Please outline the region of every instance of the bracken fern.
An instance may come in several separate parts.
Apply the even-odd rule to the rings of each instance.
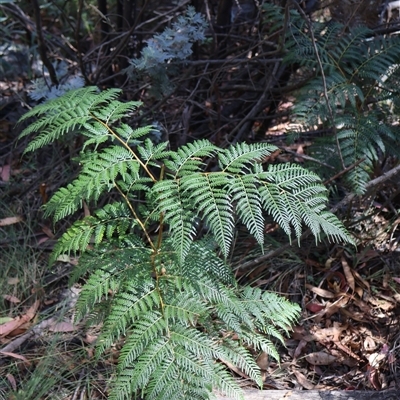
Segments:
[[[373,165],[382,154],[394,154],[399,156],[399,125],[393,123],[392,116],[398,114],[398,107],[400,99],[400,40],[398,36],[389,37],[377,35],[371,30],[363,26],[348,29],[339,23],[332,21],[325,23],[306,21],[293,13],[289,22],[285,46],[287,51],[286,62],[302,67],[304,71],[316,71],[308,83],[298,91],[296,103],[293,108],[294,118],[306,130],[322,126],[335,133],[316,141],[311,151],[312,156],[340,170],[355,165],[345,176],[345,180],[349,187],[358,193],[363,193],[370,177]]]
[[[78,176],[73,182],[55,193],[45,208],[46,214],[52,214],[56,221],[75,213],[85,202],[90,205],[111,191],[122,198],[98,209],[91,215],[77,221],[62,235],[53,252],[52,262],[62,253],[80,253],[80,261],[71,278],[72,283],[85,275],[87,279],[78,302],[78,318],[90,317],[104,322],[96,349],[100,355],[123,337],[124,343],[120,355],[117,376],[110,393],[110,399],[128,399],[138,394],[147,399],[208,399],[214,387],[237,399],[243,398],[241,389],[222,363],[234,364],[262,387],[260,371],[250,351],[264,351],[277,360],[276,341],[283,343],[283,334],[288,331],[299,315],[299,307],[276,295],[256,288],[238,286],[227,262],[237,224],[243,223],[262,248],[264,241],[264,214],[269,214],[278,222],[287,235],[299,238],[304,227],[309,227],[317,239],[323,234],[335,240],[351,242],[351,238],[337,218],[326,210],[326,192],[317,175],[296,165],[288,164],[263,166],[262,160],[277,149],[269,144],[237,144],[225,149],[218,148],[207,140],[199,140],[171,151],[166,143],[155,145],[146,137],[152,127],[130,128],[123,120],[140,105],[136,102],[123,103],[117,100],[118,90],[99,92],[95,87],[72,91],[59,98],[38,106],[24,116],[23,120],[33,117],[38,119],[22,132],[22,137],[38,132],[25,151],[33,151],[71,133],[85,135],[86,141],[80,159],[82,167]],[[214,166],[211,173],[206,167],[210,162]]]

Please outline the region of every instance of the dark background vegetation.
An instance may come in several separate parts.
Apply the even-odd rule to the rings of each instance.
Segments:
[[[290,25],[276,26],[276,20],[266,17],[265,4],[281,5],[286,14],[295,11],[307,21],[337,21],[343,25],[343,33],[362,25],[368,27],[377,35],[396,36],[400,26],[396,9],[389,19],[381,0],[272,1],[254,0],[56,0],[50,1],[34,0],[29,1],[0,1],[0,168],[0,286],[3,296],[0,300],[0,315],[3,323],[25,314],[38,298],[41,303],[24,325],[0,338],[9,354],[0,356],[0,397],[20,399],[50,399],[106,398],[108,378],[112,373],[118,350],[100,362],[93,360],[90,345],[97,332],[81,332],[77,327],[64,327],[32,333],[33,324],[71,311],[65,298],[68,276],[75,260],[69,259],[49,268],[46,261],[55,241],[71,222],[54,225],[43,217],[41,207],[59,187],[71,181],[78,168],[73,158],[82,150],[80,140],[72,135],[69,141],[50,146],[28,157],[21,157],[27,142],[16,140],[22,126],[16,126],[18,119],[39,101],[32,93],[35,79],[45,77],[49,88],[64,84],[74,77],[102,89],[113,87],[121,88],[125,99],[143,101],[142,111],[130,119],[131,125],[155,124],[161,133],[160,140],[169,140],[172,148],[205,137],[221,148],[240,141],[269,141],[282,149],[265,162],[298,162],[317,170],[321,165],[307,152],[317,138],[333,136],[334,132],[326,124],[303,130],[291,110],[300,90],[319,72],[294,63],[285,63],[284,41]],[[380,389],[396,387],[400,356],[398,328],[400,277],[398,253],[399,195],[398,158],[382,154],[369,173],[370,182],[364,195],[355,196],[342,180],[347,169],[332,168],[332,175],[324,175],[330,191],[331,205],[357,239],[357,249],[323,243],[317,246],[306,237],[299,248],[286,246],[287,240],[273,223],[266,227],[271,240],[269,252],[263,255],[254,254],[255,243],[243,233],[238,236],[232,261],[239,279],[286,295],[303,306],[303,316],[282,353],[283,365],[263,364],[267,388]],[[185,60],[171,60],[166,67],[166,76],[133,69],[130,60],[139,58],[147,40],[171,25],[190,5],[207,19],[206,40],[193,45],[193,54]],[[336,362],[315,365],[304,359],[305,354],[322,350],[336,357]],[[51,378],[37,392],[37,384],[50,374]],[[29,332],[20,345],[7,347]],[[337,294],[344,291],[353,294],[345,300]],[[334,339],[326,329],[336,328]],[[397,124],[397,116],[393,114],[393,124]]]

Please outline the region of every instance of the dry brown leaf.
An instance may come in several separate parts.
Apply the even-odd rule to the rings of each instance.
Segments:
[[[388,301],[384,299],[377,298],[373,296],[368,296],[366,300],[374,306],[379,308],[385,311],[389,311],[391,310],[395,307],[395,303]],[[384,296],[380,296],[378,292],[377,296],[382,297]]]
[[[14,319],[13,320],[0,325],[0,337],[8,335],[11,332],[19,327],[24,322],[21,322],[21,318],[18,317]]]
[[[364,290],[360,287],[357,286],[355,289],[355,295],[356,293],[359,297],[360,298],[364,297],[363,296]]]
[[[386,358],[386,354],[380,353],[375,353],[377,352],[373,353],[368,356],[368,360],[371,367],[378,368],[380,363]]]
[[[94,335],[86,334],[85,338],[84,339],[85,342],[89,344],[91,344],[95,342],[97,340],[98,336],[99,335]]]
[[[84,216],[87,217],[91,215],[88,205],[87,206],[86,202],[83,201]]]
[[[304,155],[304,150],[302,145],[300,143],[297,148],[296,154],[302,156],[300,155]],[[293,159],[297,162],[301,162],[300,163],[304,162],[304,159],[301,157],[296,157]]]
[[[375,390],[380,390],[382,387],[380,380],[379,374],[377,369],[373,367],[369,366],[368,366],[367,370],[368,374],[368,377],[371,384]]]
[[[2,295],[3,298],[8,301],[15,304],[18,303],[20,303],[20,301],[17,297],[10,295]]]
[[[55,236],[51,229],[52,228],[50,228],[46,226],[42,226],[42,230],[49,238],[54,239]]]
[[[314,313],[317,313],[324,309],[325,309],[326,306],[321,304],[311,302],[306,304],[306,309]]]
[[[306,346],[308,342],[304,339],[301,339],[299,342],[297,347],[294,353],[293,358],[294,362],[297,358],[299,358],[303,352],[303,350]]]
[[[392,277],[392,281],[393,279],[396,283],[400,284],[400,278],[396,277]]]
[[[353,270],[353,274],[354,276],[357,280],[359,285],[364,286],[368,291],[368,292],[372,291],[370,289],[370,286],[368,282],[362,278],[360,274],[355,270]]]
[[[23,220],[22,216],[17,216],[15,217],[8,217],[1,219],[0,220],[0,226],[6,226],[21,222]]]
[[[382,287],[386,289],[387,288],[389,287],[390,274],[386,271],[383,277],[382,283]]]
[[[0,326],[0,337],[3,336],[3,337],[9,334],[24,324],[32,319],[35,315],[40,303],[39,300],[36,300],[33,305],[29,308],[25,315],[21,317],[16,318],[11,321],[5,323],[1,325]]]
[[[360,309],[363,312],[368,315],[370,315],[371,309],[371,308],[368,304],[363,301],[359,299],[354,298],[353,301]]]
[[[352,270],[344,257],[342,256],[341,260],[342,266],[347,282],[349,286],[352,290],[354,293],[355,287],[355,282]]]
[[[15,358],[23,361],[29,364],[29,360],[25,357],[21,355],[10,352],[6,352],[0,351],[0,355],[1,354],[5,356]]]
[[[16,381],[13,375],[9,373],[6,376],[6,377],[9,382],[11,386],[14,391],[17,391],[17,386]]]
[[[339,349],[353,358],[359,361],[361,361],[360,357],[349,349],[347,346],[343,344],[339,341],[338,341],[334,343]]]
[[[18,277],[11,277],[13,278],[9,278],[8,277],[7,282],[9,285],[13,285],[18,284],[20,280],[19,279]]]
[[[306,284],[305,286],[314,293],[322,297],[327,298],[335,298],[336,296],[335,294],[327,290],[320,288],[314,286],[310,284]]]
[[[337,300],[333,303],[327,302],[326,309],[326,317],[329,318],[334,314],[344,308],[345,306],[349,301],[349,297],[347,296],[343,296],[343,297]]]
[[[346,324],[342,326],[338,322],[334,322],[334,326],[329,328],[319,328],[314,331],[313,334],[316,340],[321,342],[332,341],[339,341],[341,335],[344,330],[346,330],[348,325]]]
[[[261,370],[267,370],[269,366],[269,358],[267,353],[265,352],[261,352],[261,353],[257,359],[256,364],[257,362],[257,364]]]
[[[37,244],[39,245],[49,240],[49,237],[47,236],[43,236],[37,239]]]
[[[350,311],[345,308],[343,308],[340,310],[341,314],[342,314],[356,321],[367,324],[371,322],[367,321],[369,320],[365,318],[364,319],[365,313],[360,312]]]
[[[348,324],[341,325],[341,323],[335,321],[333,324],[333,341],[337,342],[340,341],[341,336],[343,331],[344,331],[348,328]]]
[[[240,369],[233,364],[226,360],[221,358],[220,361],[224,364],[231,370],[233,371],[240,376],[246,379],[250,379],[249,376]]]
[[[377,345],[371,336],[366,336],[364,340],[364,349],[367,351],[374,351],[372,350],[376,349]]]
[[[10,178],[11,169],[10,165],[7,164],[2,167],[1,174],[1,180],[5,182],[8,182]]]
[[[24,319],[24,322],[27,322],[33,318],[36,314],[36,312],[40,304],[40,301],[38,300],[36,300],[33,304],[28,310],[24,316],[21,318]]]
[[[62,322],[58,322],[49,327],[49,331],[56,332],[69,332],[76,331],[78,328],[73,324],[69,322],[63,321]]]
[[[314,384],[313,384],[307,379],[305,375],[304,375],[300,372],[296,370],[293,370],[293,372],[296,377],[299,384],[306,389],[310,390],[314,389]]]
[[[336,357],[333,356],[323,351],[319,352],[316,352],[308,354],[305,358],[310,364],[315,365],[327,365],[331,364],[336,361]]]
[[[334,260],[335,262],[335,258],[328,258],[325,263],[325,269],[327,270],[331,269],[332,263]]]

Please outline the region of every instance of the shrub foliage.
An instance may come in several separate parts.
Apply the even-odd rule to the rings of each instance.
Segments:
[[[110,392],[110,399],[127,399],[138,393],[147,399],[205,399],[211,396],[212,388],[217,388],[235,398],[242,399],[242,392],[222,363],[230,363],[241,369],[261,387],[261,374],[251,352],[264,351],[277,360],[276,342],[283,342],[283,335],[299,316],[299,307],[276,295],[256,288],[238,286],[227,261],[238,224],[244,225],[262,248],[264,241],[264,215],[271,215],[288,236],[300,238],[303,228],[308,227],[317,239],[323,235],[335,240],[352,242],[350,237],[338,219],[326,209],[326,191],[317,175],[297,165],[288,164],[264,165],[263,161],[277,148],[267,143],[251,144],[239,143],[222,150],[207,140],[198,140],[171,151],[167,142],[155,144],[147,137],[153,128],[146,126],[134,129],[125,122],[140,104],[118,101],[119,90],[98,91],[94,86],[71,91],[32,109],[21,120],[36,119],[22,132],[21,136],[33,135],[26,151],[34,151],[54,141],[72,134],[84,135],[85,143],[79,158],[81,169],[76,179],[55,193],[45,208],[46,215],[53,215],[56,222],[79,211],[85,202],[96,210],[91,215],[77,220],[61,237],[53,252],[52,262],[62,253],[80,253],[80,260],[71,281],[87,277],[78,304],[78,318],[87,317],[105,322],[96,347],[100,355],[123,337],[117,376]],[[119,200],[102,201],[102,208],[95,205],[106,197]]]

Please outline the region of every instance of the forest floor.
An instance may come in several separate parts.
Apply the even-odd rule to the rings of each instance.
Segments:
[[[357,247],[337,245],[323,242],[317,245],[307,237],[300,245],[284,246],[287,242],[273,224],[268,228],[276,242],[270,245],[270,252],[255,264],[235,260],[237,278],[254,285],[283,294],[302,307],[301,318],[288,334],[285,345],[279,348],[281,363],[272,362],[265,354],[257,354],[257,363],[263,372],[264,389],[381,391],[387,389],[398,389],[400,382],[400,268],[399,225],[400,193],[395,179],[388,181],[361,197],[355,197],[337,211],[357,240]],[[107,399],[107,386],[114,372],[119,353],[118,344],[105,355],[97,358],[93,348],[102,324],[92,324],[89,328],[74,322],[74,305],[80,290],[79,285],[68,287],[68,276],[78,260],[68,257],[59,260],[56,265],[48,266],[47,261],[52,248],[66,225],[54,227],[51,221],[43,217],[41,207],[56,188],[68,182],[76,171],[68,162],[79,150],[79,143],[71,143],[68,149],[56,146],[28,158],[22,156],[26,142],[16,140],[20,129],[14,125],[28,108],[26,91],[22,82],[0,82],[0,190],[0,399],[34,400],[45,399]],[[285,157],[302,163],[308,143],[300,142],[286,148]],[[277,122],[265,138],[285,148],[285,127]],[[249,377],[240,370],[232,370],[244,387],[253,387]],[[240,254],[244,257],[255,246],[251,239],[241,241]]]

